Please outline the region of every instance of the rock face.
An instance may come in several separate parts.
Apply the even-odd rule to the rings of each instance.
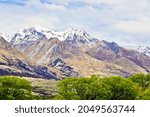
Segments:
[[[0,75],[16,75],[23,76],[38,77],[50,79],[57,79],[57,78],[53,72],[49,71],[47,67],[41,66],[33,62],[17,50],[11,45],[7,42],[6,42],[4,38],[0,37]]]
[[[62,59],[58,58],[53,61],[49,61],[51,62],[47,65],[53,67],[54,67],[61,71],[67,76],[72,76],[70,77],[79,76],[78,72],[75,72],[73,68],[66,64]]]
[[[73,28],[68,29],[63,32],[45,31],[43,30],[38,32],[35,28],[31,28],[31,30],[26,30],[19,34],[22,36],[16,36],[12,39],[11,44],[21,52],[25,54],[30,60],[35,61],[41,66],[46,66],[56,70],[55,75],[59,72],[65,76],[63,77],[70,76],[87,76],[95,74],[102,75],[121,75],[127,77],[133,74],[138,73],[149,73],[150,69],[150,57],[143,54],[134,50],[130,50],[119,46],[116,42],[108,42],[104,40],[96,39],[88,34],[87,32],[81,29]],[[41,70],[34,70],[41,74],[46,74],[45,72],[41,72]],[[42,71],[47,71],[49,70],[43,67]]]
[[[99,60],[111,62],[115,63],[119,65],[121,65],[118,61],[123,58],[124,60],[123,62],[122,60],[122,65],[123,63],[125,64],[134,66],[137,65],[144,69],[145,69],[146,72],[149,72],[150,70],[150,57],[147,56],[141,53],[134,50],[128,50],[121,47],[115,43],[114,42],[110,43],[105,41],[102,41],[101,43],[93,48],[92,48],[86,52],[89,54],[89,55]],[[132,61],[132,64],[131,63]],[[135,68],[136,70],[136,67]]]
[[[36,66],[32,66],[22,62],[23,61],[17,60],[14,61],[14,60],[7,59],[7,62],[6,63],[0,62],[0,67],[1,65],[0,71],[0,75],[13,75],[29,77],[33,77],[49,79],[57,79],[57,78],[53,72],[48,71],[47,67]]]

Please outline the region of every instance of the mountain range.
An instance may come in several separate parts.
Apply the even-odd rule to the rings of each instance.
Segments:
[[[71,77],[76,76],[78,77],[94,75],[108,76],[113,75],[119,75],[127,77],[133,74],[138,73],[145,73],[145,74],[150,72],[150,56],[147,55],[147,52],[140,51],[141,49],[134,50],[130,49],[126,49],[120,46],[114,42],[108,42],[104,40],[97,39],[92,36],[82,29],[76,28],[70,28],[62,32],[59,32],[47,30],[38,30],[33,27],[32,28],[28,28],[21,31],[17,33],[12,36],[3,36],[1,33],[0,42],[0,75],[8,75],[6,74],[15,75],[29,76],[36,77],[40,77],[49,79],[60,79],[71,76]],[[8,42],[5,40],[10,40]]]

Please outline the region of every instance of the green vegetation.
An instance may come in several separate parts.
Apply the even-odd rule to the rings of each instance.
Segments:
[[[135,83],[136,89],[137,87],[138,94],[136,98],[136,99],[145,100],[150,100],[150,74],[145,75],[143,74],[137,74],[135,75],[134,75],[130,77],[129,76],[129,80],[130,80]]]
[[[145,75],[143,74],[136,74],[130,77],[128,78],[142,88],[142,90],[144,90],[148,88],[150,88],[150,74]]]
[[[0,79],[0,99],[8,99],[12,100],[25,99],[43,99],[74,100],[136,100],[150,100],[150,74],[145,75],[143,74],[135,74],[135,75],[128,77],[130,78],[126,78],[119,76],[106,77],[94,76],[96,75],[89,77],[91,78],[76,78],[78,77],[70,78],[66,78],[63,80],[59,81],[51,80],[38,79],[30,78],[32,79],[27,78],[27,79],[20,78],[9,76],[1,76]]]
[[[150,75],[138,74],[137,74],[127,78],[126,78],[118,76],[110,77],[106,77],[92,76],[89,78],[67,78],[59,82],[58,85],[59,95],[58,93],[57,99],[61,99],[74,100],[78,99],[79,100],[125,100],[144,99],[150,99]]]
[[[4,77],[0,77],[0,99],[3,100],[14,100],[33,99],[32,90],[32,88],[30,82],[24,79],[19,78],[10,76],[2,76]]]

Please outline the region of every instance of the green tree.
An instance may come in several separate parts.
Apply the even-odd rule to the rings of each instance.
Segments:
[[[3,76],[1,77],[0,78],[0,99],[3,100],[20,100],[29,99],[33,99],[32,90],[32,88],[30,82],[24,79],[19,78],[10,76]]]
[[[133,81],[135,84],[136,88],[138,92],[138,94],[136,98],[136,99],[141,100],[150,100],[150,74],[144,75],[146,74],[136,74],[134,75],[130,77],[129,76],[129,80]]]
[[[150,88],[150,74],[144,75],[146,74],[136,74],[134,75],[130,77],[129,76],[129,80],[131,80],[135,83],[139,85],[141,88],[142,86],[143,91],[144,90],[148,88]]]
[[[107,77],[103,79],[103,82],[106,83],[104,84],[109,86],[109,90],[111,91],[110,99],[113,100],[134,100],[136,98],[137,94],[137,92],[135,86],[133,82],[125,78],[118,76],[115,76],[111,77]]]
[[[63,80],[58,83],[58,87],[59,91],[58,99],[65,99],[72,100],[70,99],[87,100],[101,100],[99,99],[108,100],[112,100],[131,99],[135,99],[137,94],[134,85],[135,84],[131,81],[121,77],[114,77],[100,78],[97,76],[92,77],[90,78],[68,78]]]
[[[78,96],[76,91],[74,87],[75,87],[75,82],[78,80],[75,78],[67,78],[63,80],[58,83],[59,95],[56,97],[59,99],[67,99],[65,100],[74,99],[80,99],[80,97]]]
[[[58,98],[61,99],[67,99],[69,100],[74,99],[81,100],[90,99],[88,100],[95,99],[105,99],[107,94],[107,97],[109,97],[109,93],[106,91],[106,87],[102,85],[100,85],[100,83],[97,77],[92,77],[94,78],[67,78],[59,82],[58,85],[59,93]]]
[[[139,94],[137,99],[142,100],[150,100],[150,89],[147,89],[143,91]]]

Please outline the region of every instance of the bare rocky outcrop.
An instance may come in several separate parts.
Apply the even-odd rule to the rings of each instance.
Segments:
[[[49,61],[51,62],[47,65],[53,67],[54,67],[61,71],[67,76],[69,77],[70,75],[72,77],[79,76],[79,73],[75,71],[74,70],[71,66],[67,65],[62,59],[58,58],[52,61]]]

